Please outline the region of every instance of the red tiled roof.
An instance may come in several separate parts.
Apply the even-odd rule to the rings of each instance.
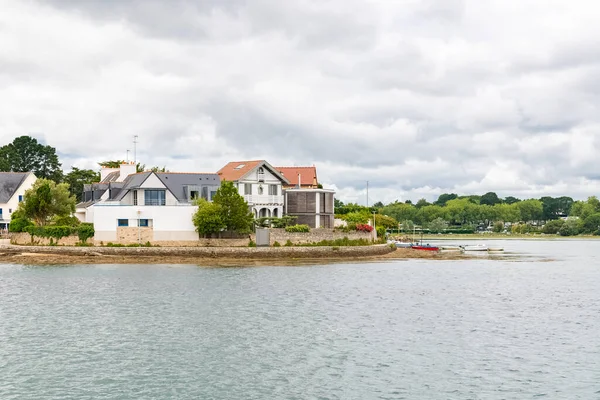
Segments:
[[[254,160],[252,161],[236,161],[230,162],[220,169],[217,173],[220,176],[221,180],[234,181],[238,180],[255,168],[260,164],[266,162],[263,160]]]
[[[275,167],[280,173],[290,181],[290,185],[294,186],[298,185],[298,175],[300,175],[301,182],[301,186],[314,186],[318,185],[318,182],[316,169],[315,165],[310,167]]]

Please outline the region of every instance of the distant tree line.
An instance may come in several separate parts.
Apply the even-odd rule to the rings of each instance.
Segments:
[[[512,196],[501,199],[494,191],[480,195],[459,196],[454,193],[443,193],[431,204],[425,199],[421,199],[414,204],[410,201],[402,202],[397,201],[387,204],[377,202],[371,208],[351,203],[345,204],[337,199],[335,201],[335,210],[336,216],[352,223],[362,223],[371,218],[374,213],[382,217],[375,217],[376,223],[378,218],[389,217],[392,221],[387,220],[386,224],[399,226],[410,231],[416,224],[433,232],[452,230],[458,233],[474,231],[478,228],[491,228],[497,232],[503,232],[506,223],[510,223],[512,232],[517,233],[528,233],[532,232],[562,234],[566,236],[582,233],[600,233],[600,202],[594,195],[585,201],[575,201],[569,196],[555,197],[546,196],[538,199],[530,199],[522,200]]]

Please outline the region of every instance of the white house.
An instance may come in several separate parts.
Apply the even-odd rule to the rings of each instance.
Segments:
[[[198,235],[192,222],[192,217],[198,207],[192,205],[192,201],[197,198],[204,198],[210,201],[220,185],[219,176],[213,173],[187,173],[153,172],[132,173],[121,179],[128,170],[128,164],[123,164],[123,170],[108,172],[100,183],[85,186],[82,203],[77,205],[77,211],[86,210],[78,218],[95,224],[95,241],[108,242],[184,241],[197,240]]]
[[[26,190],[30,189],[37,179],[32,172],[26,172],[22,173],[18,172],[0,172],[0,229],[4,230],[8,229],[12,214],[17,208],[19,204],[23,199]]]
[[[284,198],[282,191],[282,185],[291,183],[274,167],[264,160],[255,160],[253,161],[237,161],[231,162],[226,165],[217,172],[221,180],[232,181],[237,188],[239,193],[244,197],[255,217],[255,218],[268,217],[283,217]]]

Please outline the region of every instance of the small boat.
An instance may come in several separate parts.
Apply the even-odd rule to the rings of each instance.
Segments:
[[[445,246],[440,246],[440,250],[447,251],[460,251],[464,250],[459,246],[451,245],[443,245]]]
[[[504,251],[504,249],[500,247],[495,247],[493,248],[492,247],[488,248],[488,251],[491,252],[500,252]]]
[[[462,247],[464,251],[488,251],[488,246],[484,244],[479,244],[475,245],[465,245],[460,247]]]
[[[410,248],[414,245],[412,243],[406,242],[396,241],[395,244],[397,248]]]
[[[440,250],[439,247],[435,246],[427,245],[414,245],[410,248],[417,250],[435,251],[439,251]]]

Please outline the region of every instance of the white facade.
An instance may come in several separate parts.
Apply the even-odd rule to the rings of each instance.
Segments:
[[[99,203],[92,206],[94,219],[95,241],[112,242],[118,241],[118,230],[120,223],[123,227],[125,219],[127,228],[152,228],[152,241],[189,241],[198,240],[198,235],[193,224],[192,218],[198,207],[189,205],[171,206],[134,206],[114,204]],[[135,230],[133,233],[135,238]]]
[[[282,217],[283,213],[284,197],[282,191],[282,182],[281,178],[270,171],[264,165],[260,165],[251,171],[235,183],[239,192],[251,208],[255,218],[266,217]]]
[[[7,229],[9,224],[11,220],[11,216],[17,209],[19,204],[23,199],[25,192],[33,186],[37,179],[33,173],[28,173],[25,179],[17,189],[6,203],[0,203],[0,229]]]

